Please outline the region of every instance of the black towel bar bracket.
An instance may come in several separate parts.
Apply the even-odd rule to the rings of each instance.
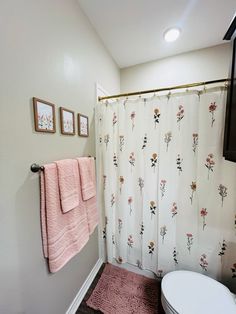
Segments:
[[[30,168],[30,170],[34,173],[38,173],[36,172],[43,171],[44,170],[44,166],[41,166],[35,163],[33,163]],[[93,158],[96,160],[96,157]],[[87,156],[90,157],[92,156]]]

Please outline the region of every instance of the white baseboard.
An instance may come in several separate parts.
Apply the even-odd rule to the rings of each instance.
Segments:
[[[79,291],[75,297],[66,313],[67,314],[75,314],[90,286],[95,277],[98,272],[100,268],[103,263],[103,261],[100,257],[86,279]]]

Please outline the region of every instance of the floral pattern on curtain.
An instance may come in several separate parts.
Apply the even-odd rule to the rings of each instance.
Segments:
[[[101,237],[104,243],[103,252],[105,258],[111,263],[114,259],[120,263],[130,263],[152,271],[160,277],[171,270],[184,269],[201,272],[222,281],[235,291],[236,278],[236,169],[234,164],[226,161],[222,158],[225,103],[226,94],[224,88],[217,88],[199,91],[189,91],[147,98],[139,97],[135,100],[127,99],[119,99],[113,102],[104,101],[97,104],[96,111],[97,155],[97,164],[99,192],[99,200],[101,212]]]

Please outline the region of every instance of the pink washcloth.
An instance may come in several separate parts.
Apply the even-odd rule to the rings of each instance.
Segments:
[[[84,201],[88,200],[96,195],[95,180],[95,173],[94,158],[85,157],[77,158],[79,166],[81,183],[82,189],[82,196]]]
[[[57,167],[55,163],[44,165],[44,171],[41,172],[41,219],[42,235],[44,256],[48,258],[50,272],[54,273],[59,270],[74,256],[82,249],[89,239],[89,231],[85,204],[82,200],[79,205],[75,208],[64,214],[61,209],[60,196],[59,191]],[[79,198],[81,199],[81,191],[80,182],[78,179],[77,186],[77,190],[79,194]],[[78,172],[78,166],[77,162],[74,171]]]
[[[65,213],[73,209],[79,205],[79,197],[77,187],[77,181],[79,180],[78,171],[75,171],[77,162],[75,161],[77,160],[70,159],[67,159],[58,161],[54,162],[56,163],[58,171],[59,187],[60,193],[61,205],[63,213]]]
[[[85,202],[87,212],[87,216],[89,229],[90,236],[91,235],[98,224],[98,219],[99,221],[98,214],[97,206],[96,191],[96,182],[95,167],[95,163],[94,158],[77,158],[79,166],[81,183],[82,187],[82,193],[85,192],[86,188],[88,187],[87,191],[90,192],[86,194],[85,198],[87,199]],[[84,184],[84,191],[83,188],[83,182]],[[89,198],[87,197],[90,196]]]

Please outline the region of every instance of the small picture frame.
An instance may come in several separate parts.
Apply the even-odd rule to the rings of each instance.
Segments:
[[[88,116],[86,116],[82,114],[79,113],[78,116],[78,130],[79,136],[84,137],[88,137],[89,135],[89,121]]]
[[[51,103],[35,97],[33,97],[33,101],[34,115],[35,130],[36,132],[40,132],[55,133],[56,131],[55,110],[55,105]]]
[[[64,135],[75,135],[75,121],[74,112],[68,109],[61,107],[60,108],[60,117],[61,133]]]

